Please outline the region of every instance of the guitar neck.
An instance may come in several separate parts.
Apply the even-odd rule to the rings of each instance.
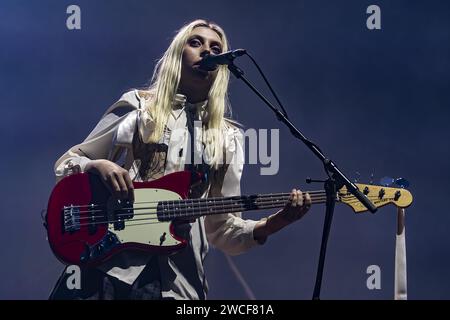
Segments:
[[[277,193],[275,194],[268,194],[241,196],[223,197],[200,199],[189,199],[170,201],[161,201],[158,205],[158,218],[163,221],[179,218],[189,219],[207,215],[241,212],[255,210],[283,208],[289,199],[290,193]],[[307,192],[311,195],[312,204],[326,203],[326,194],[324,190]]]

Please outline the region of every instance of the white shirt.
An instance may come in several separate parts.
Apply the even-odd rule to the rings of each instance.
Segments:
[[[161,275],[161,287],[163,297],[172,297],[178,299],[204,299],[207,291],[207,286],[202,265],[208,250],[208,242],[228,254],[233,255],[240,254],[259,244],[253,237],[253,230],[258,221],[242,219],[240,212],[202,217],[191,225],[191,241],[188,247],[171,256],[157,256]],[[137,129],[143,138],[151,129],[151,120],[144,108],[146,102],[136,89],[124,94],[117,102],[108,109],[94,129],[82,143],[74,146],[58,159],[55,165],[55,174],[58,181],[65,176],[78,171],[83,171],[89,161],[95,159],[108,159],[122,166],[129,171],[130,177],[136,180],[137,169],[134,162],[132,148],[133,137]],[[176,95],[173,109],[166,125],[168,129],[161,139],[168,145],[168,153],[164,174],[183,170],[188,152],[181,152],[182,157],[178,157],[180,150],[187,150],[186,107],[197,107],[204,111],[207,104],[188,105],[184,96]],[[239,129],[232,126],[223,131],[227,158],[232,160],[226,170],[222,185],[218,188],[222,196],[240,195],[240,181],[244,164],[243,136]],[[125,252],[117,255],[99,268],[110,275],[131,285],[142,271],[151,256],[134,252]]]

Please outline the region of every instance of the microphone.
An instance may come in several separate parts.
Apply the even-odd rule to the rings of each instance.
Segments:
[[[199,64],[199,68],[204,70],[207,71],[212,71],[216,70],[218,65],[228,65],[233,62],[235,58],[243,55],[247,53],[245,49],[237,49],[235,50],[227,51],[227,52],[216,55],[205,55],[203,59],[201,60]]]

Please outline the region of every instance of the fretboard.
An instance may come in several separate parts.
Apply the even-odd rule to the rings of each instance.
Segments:
[[[274,194],[270,194],[224,197],[197,199],[188,199],[169,201],[162,201],[158,203],[157,211],[159,220],[164,221],[172,220],[178,218],[184,218],[188,219],[208,215],[242,212],[246,211],[279,208],[283,208],[289,200],[290,193],[278,193]],[[324,190],[307,192],[311,195],[312,204],[326,203],[326,194]]]

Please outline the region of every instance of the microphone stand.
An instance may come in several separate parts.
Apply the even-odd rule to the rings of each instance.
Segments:
[[[326,194],[326,212],[324,222],[320,253],[319,258],[318,270],[317,271],[314,290],[313,295],[313,300],[320,300],[320,294],[323,272],[326,252],[329,234],[330,232],[336,198],[338,188],[334,179],[330,177],[324,183]]]
[[[355,196],[370,212],[374,213],[378,210],[370,201],[338,168],[333,161],[325,156],[316,144],[307,139],[283,113],[271,104],[249,81],[244,75],[244,72],[233,63],[232,59],[228,64],[228,68],[235,77],[242,80],[276,115],[277,119],[286,125],[289,129],[294,137],[302,141],[319,159],[323,163],[326,174],[330,178],[325,181],[326,201],[326,209],[319,261],[313,296],[313,300],[320,300],[320,291],[324,266],[327,245],[334,209],[338,189],[345,185],[347,188],[347,192]],[[309,179],[310,183],[313,180]]]

